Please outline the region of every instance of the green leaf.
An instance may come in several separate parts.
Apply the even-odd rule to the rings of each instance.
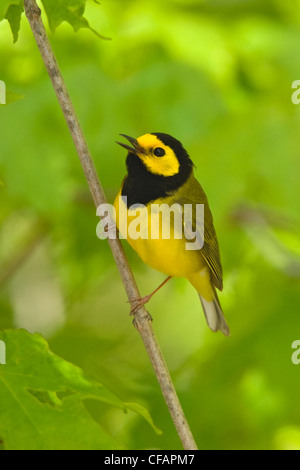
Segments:
[[[9,22],[13,34],[14,42],[15,43],[18,39],[18,35],[20,27],[21,17],[22,14],[24,10],[22,2],[20,5],[11,4],[8,9],[6,13],[6,18]]]
[[[13,103],[20,100],[24,98],[24,95],[21,95],[17,93],[13,92],[9,90],[6,90],[5,93],[5,103],[1,102],[3,98],[1,94],[0,99],[0,107],[3,106]]]
[[[6,104],[10,104],[20,100],[24,98],[24,95],[19,94],[11,91],[9,90],[7,90],[6,93]]]
[[[126,405],[128,408],[136,412],[145,418],[145,420],[149,423],[156,433],[156,434],[160,435],[163,434],[162,430],[157,427],[154,423],[152,417],[147,409],[146,409],[140,405],[135,403],[128,403],[127,401]]]
[[[16,5],[20,6],[22,4],[22,0],[1,0],[0,5],[0,21],[4,19],[6,16],[8,10],[11,5]]]
[[[6,365],[0,365],[0,440],[5,449],[56,449],[119,449],[124,447],[95,421],[84,405],[84,399],[95,399],[126,411],[126,405],[117,397],[101,384],[85,377],[81,369],[57,356],[51,352],[45,339],[39,334],[31,334],[24,330],[4,330],[0,335],[0,340],[6,344]],[[134,409],[141,415],[148,416],[144,409],[139,409],[135,404],[129,408]]]
[[[42,0],[43,5],[49,21],[50,29],[54,32],[59,25],[64,21],[67,21],[73,28],[76,33],[81,28],[88,28],[100,38],[108,40],[109,38],[99,34],[97,31],[90,27],[89,23],[83,16],[85,9],[86,0]],[[20,27],[21,16],[24,10],[23,4],[23,0],[0,0],[0,21],[4,19],[8,20],[13,34],[14,44],[17,40]]]
[[[103,39],[109,39],[99,34],[93,29],[90,26],[87,20],[83,16],[85,9],[86,0],[42,0],[43,5],[46,12],[51,30],[55,32],[56,28],[64,21],[67,21],[73,28],[76,33],[80,28],[89,28],[93,32],[99,37]]]
[[[0,21],[4,19],[8,19],[13,34],[14,42],[16,42],[18,38],[18,35],[20,27],[21,15],[24,10],[23,5],[23,0],[1,0],[0,7]]]

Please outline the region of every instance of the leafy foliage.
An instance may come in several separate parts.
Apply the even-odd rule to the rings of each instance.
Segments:
[[[8,10],[11,7],[9,6],[15,5],[20,6],[22,2],[22,0],[2,0],[1,4],[0,5],[0,21],[4,19]]]
[[[51,352],[45,340],[39,334],[31,335],[24,330],[7,330],[0,333],[0,338],[6,346],[6,353],[9,363],[0,367],[0,392],[1,396],[0,409],[1,420],[0,429],[1,440],[5,449],[112,449],[121,448],[121,444],[97,423],[84,406],[84,400],[97,400],[126,411],[126,405],[106,388],[98,382],[86,378],[79,368],[63,360]],[[130,407],[142,415],[147,416],[147,421],[152,421],[144,408],[136,404],[131,404]]]
[[[53,32],[63,21],[69,22],[73,27],[76,32],[82,27],[88,27],[88,23],[87,20],[83,18],[85,8],[86,0],[69,0],[65,1],[61,0],[56,1],[54,0],[43,0],[43,5],[47,14],[49,21],[50,26]]]
[[[64,21],[68,22],[73,28],[76,33],[81,28],[89,28],[98,36],[103,39],[108,39],[98,33],[93,29],[90,26],[84,15],[86,0],[41,0],[44,8],[47,15],[51,30],[54,32],[59,25]],[[24,10],[23,0],[3,0],[4,2],[0,7],[0,20],[7,19],[10,25],[15,43],[17,40],[20,27],[21,16]]]
[[[3,2],[8,4],[5,8],[5,5],[3,11],[3,16],[2,16],[0,11],[0,20],[4,18],[8,20],[13,34],[14,42],[16,42],[18,38],[19,28],[20,30],[21,15],[23,11],[23,1],[21,0],[14,0],[16,1]]]

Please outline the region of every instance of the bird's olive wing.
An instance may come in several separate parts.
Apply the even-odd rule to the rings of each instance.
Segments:
[[[185,232],[189,239],[196,236],[196,237],[200,242],[202,247],[200,252],[210,269],[214,286],[221,290],[223,289],[222,273],[222,269],[221,265],[219,247],[213,223],[213,218],[209,207],[207,198],[203,189],[200,184],[193,175],[192,175],[186,183],[173,194],[172,202],[180,204],[181,206],[186,205],[188,211],[192,211],[191,217],[185,217],[186,220],[191,220],[193,224],[186,223],[184,228]],[[204,230],[203,227],[203,220],[197,220],[196,204],[203,204],[204,208]],[[203,240],[203,233],[204,235],[204,243]]]

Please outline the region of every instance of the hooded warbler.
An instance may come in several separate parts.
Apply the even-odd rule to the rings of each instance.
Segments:
[[[212,217],[205,192],[193,173],[193,163],[188,154],[179,141],[167,134],[161,133],[150,133],[142,136],[137,139],[121,134],[132,145],[116,142],[128,151],[126,162],[127,172],[114,203],[116,214],[116,224],[121,234],[138,254],[142,260],[153,268],[169,276],[163,284],[171,277],[185,277],[194,287],[198,292],[208,326],[214,332],[219,330],[228,337],[229,329],[223,314],[215,288],[222,290],[223,286],[219,248]],[[201,248],[197,249],[187,249],[187,244],[190,240],[185,231],[182,237],[177,237],[174,216],[168,219],[174,229],[167,238],[163,236],[163,227],[154,227],[157,223],[164,224],[166,219],[158,218],[153,221],[151,207],[160,207],[163,203],[172,208],[174,204],[183,209],[188,208],[192,211],[191,216],[192,233],[198,235],[201,231],[196,209],[197,204],[204,207],[204,224]],[[147,223],[147,235],[141,233],[137,236],[129,231],[130,222],[137,216],[137,209],[140,209],[139,226],[144,219]],[[146,303],[154,293],[142,299],[137,299],[137,306]],[[181,224],[185,226],[185,219],[181,219]],[[151,223],[153,232],[149,236]]]

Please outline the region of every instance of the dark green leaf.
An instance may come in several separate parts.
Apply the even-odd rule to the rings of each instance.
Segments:
[[[64,21],[67,21],[73,28],[76,33],[80,28],[88,28],[96,34],[103,39],[109,39],[98,34],[95,30],[91,28],[87,20],[83,16],[85,9],[86,0],[42,0],[48,19],[51,30],[54,32],[59,25]]]
[[[86,0],[42,0],[48,19],[51,30],[54,32],[59,25],[64,21],[68,22],[73,28],[76,33],[81,28],[88,28],[100,38],[103,39],[110,39],[100,34],[90,26],[84,15]],[[8,20],[13,34],[14,42],[17,41],[20,27],[21,15],[24,9],[22,0],[1,0],[0,9],[0,21],[4,19]]]
[[[11,4],[8,9],[6,13],[6,18],[9,22],[13,34],[14,42],[15,43],[18,39],[18,35],[20,27],[21,17],[22,14],[24,10],[22,2],[20,5]]]
[[[1,0],[0,5],[0,21],[4,19],[8,10],[11,5],[15,5],[19,6],[22,4],[22,0]]]

